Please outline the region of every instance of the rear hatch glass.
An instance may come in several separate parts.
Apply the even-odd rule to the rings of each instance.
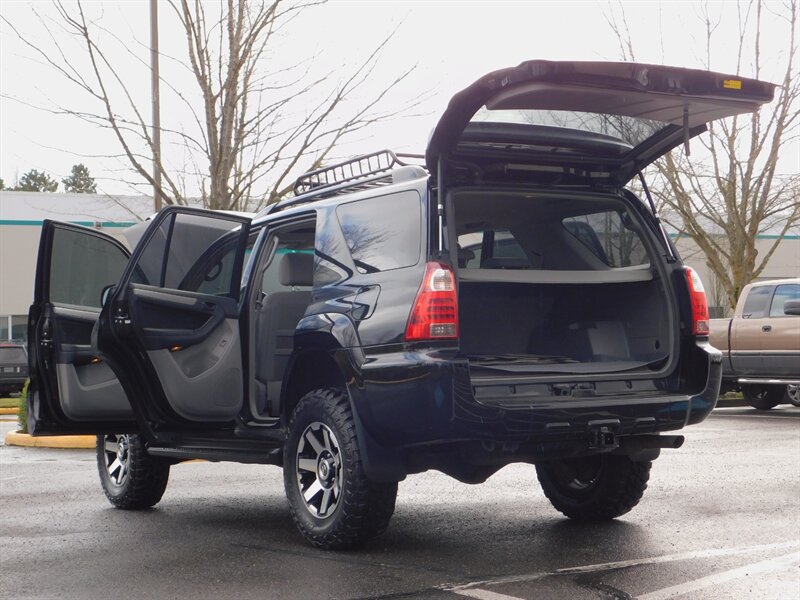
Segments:
[[[22,364],[27,364],[27,355],[22,347],[0,347],[0,364],[15,364],[13,365]]]
[[[586,141],[594,139],[604,143],[597,149],[612,154],[623,155],[657,133],[668,128],[670,124],[665,122],[629,116],[579,111],[515,109],[490,110],[484,107],[473,116],[470,123],[499,123],[537,126],[540,130],[540,135],[545,132],[544,127],[558,128],[563,136],[569,135],[570,130],[578,134],[595,134],[580,136]],[[562,151],[569,151],[570,147],[565,145]],[[564,137],[565,143],[569,139]]]

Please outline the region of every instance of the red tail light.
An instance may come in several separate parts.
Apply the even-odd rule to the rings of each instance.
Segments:
[[[689,267],[685,267],[686,277],[689,289],[693,323],[692,330],[693,334],[705,336],[709,335],[709,315],[706,296],[701,279],[693,269]]]
[[[407,341],[412,341],[442,339],[453,339],[458,337],[458,305],[454,273],[450,267],[441,263],[431,262],[426,265],[426,271],[408,320],[405,336]]]

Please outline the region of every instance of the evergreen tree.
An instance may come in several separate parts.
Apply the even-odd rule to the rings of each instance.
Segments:
[[[20,178],[17,185],[12,191],[56,192],[58,186],[58,182],[49,177],[45,172],[35,169],[31,169]]]
[[[70,175],[62,180],[66,192],[79,193],[96,193],[96,186],[94,178],[90,174],[88,168],[82,164],[77,164],[72,167]]]
[[[4,182],[2,178],[0,178],[0,190],[4,190],[5,188]]]

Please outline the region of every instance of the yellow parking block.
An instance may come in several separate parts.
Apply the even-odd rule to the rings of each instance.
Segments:
[[[9,445],[29,447],[73,449],[94,449],[96,446],[96,436],[85,435],[65,436],[55,436],[33,437],[25,433],[15,432],[11,432],[5,435],[5,445]]]

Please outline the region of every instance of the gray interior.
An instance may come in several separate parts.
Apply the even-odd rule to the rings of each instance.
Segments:
[[[455,214],[455,225],[450,242],[459,250],[459,308],[461,352],[471,357],[472,363],[510,371],[548,371],[582,373],[602,373],[662,367],[671,347],[669,305],[659,279],[655,278],[641,226],[618,198],[612,196],[550,195],[505,191],[465,190],[452,194],[449,214]],[[612,216],[621,215],[622,232],[636,244],[636,252],[628,254],[628,264],[619,268],[620,257],[593,251],[589,244],[564,227],[565,219],[606,213]],[[503,242],[492,250],[480,242],[486,230],[503,231]],[[615,240],[610,234],[601,237],[603,242]],[[486,252],[502,254],[496,258]]]
[[[69,364],[56,364],[60,403],[65,415],[71,419],[83,421],[92,420],[101,420],[105,421],[134,416],[131,407],[119,381],[106,363],[101,362],[81,365]]]
[[[283,376],[294,348],[294,333],[309,304],[314,274],[315,221],[309,220],[270,230],[258,256],[250,294],[250,304],[252,308],[249,342],[250,388],[249,400],[251,413],[260,421],[269,424],[280,414],[280,400]]]
[[[667,308],[655,282],[609,284],[559,285],[500,283],[462,283],[459,292],[460,330],[461,351],[469,355],[532,355],[545,362],[589,362],[596,363],[621,362],[652,363],[667,357],[670,338],[666,319],[662,318]]]
[[[147,351],[172,408],[184,418],[200,421],[216,421],[232,419],[238,414],[242,406],[243,392],[241,365],[242,361],[237,319],[226,319],[202,342],[174,352],[169,349]]]
[[[280,396],[280,391],[283,375],[294,347],[294,335],[297,324],[303,316],[309,303],[311,293],[308,289],[302,290],[297,287],[310,288],[313,282],[313,253],[289,253],[281,256],[278,263],[278,274],[280,285],[284,291],[278,291],[267,294],[256,312],[256,342],[255,379],[258,392],[258,413],[262,414],[269,399],[270,413],[275,414]]]

